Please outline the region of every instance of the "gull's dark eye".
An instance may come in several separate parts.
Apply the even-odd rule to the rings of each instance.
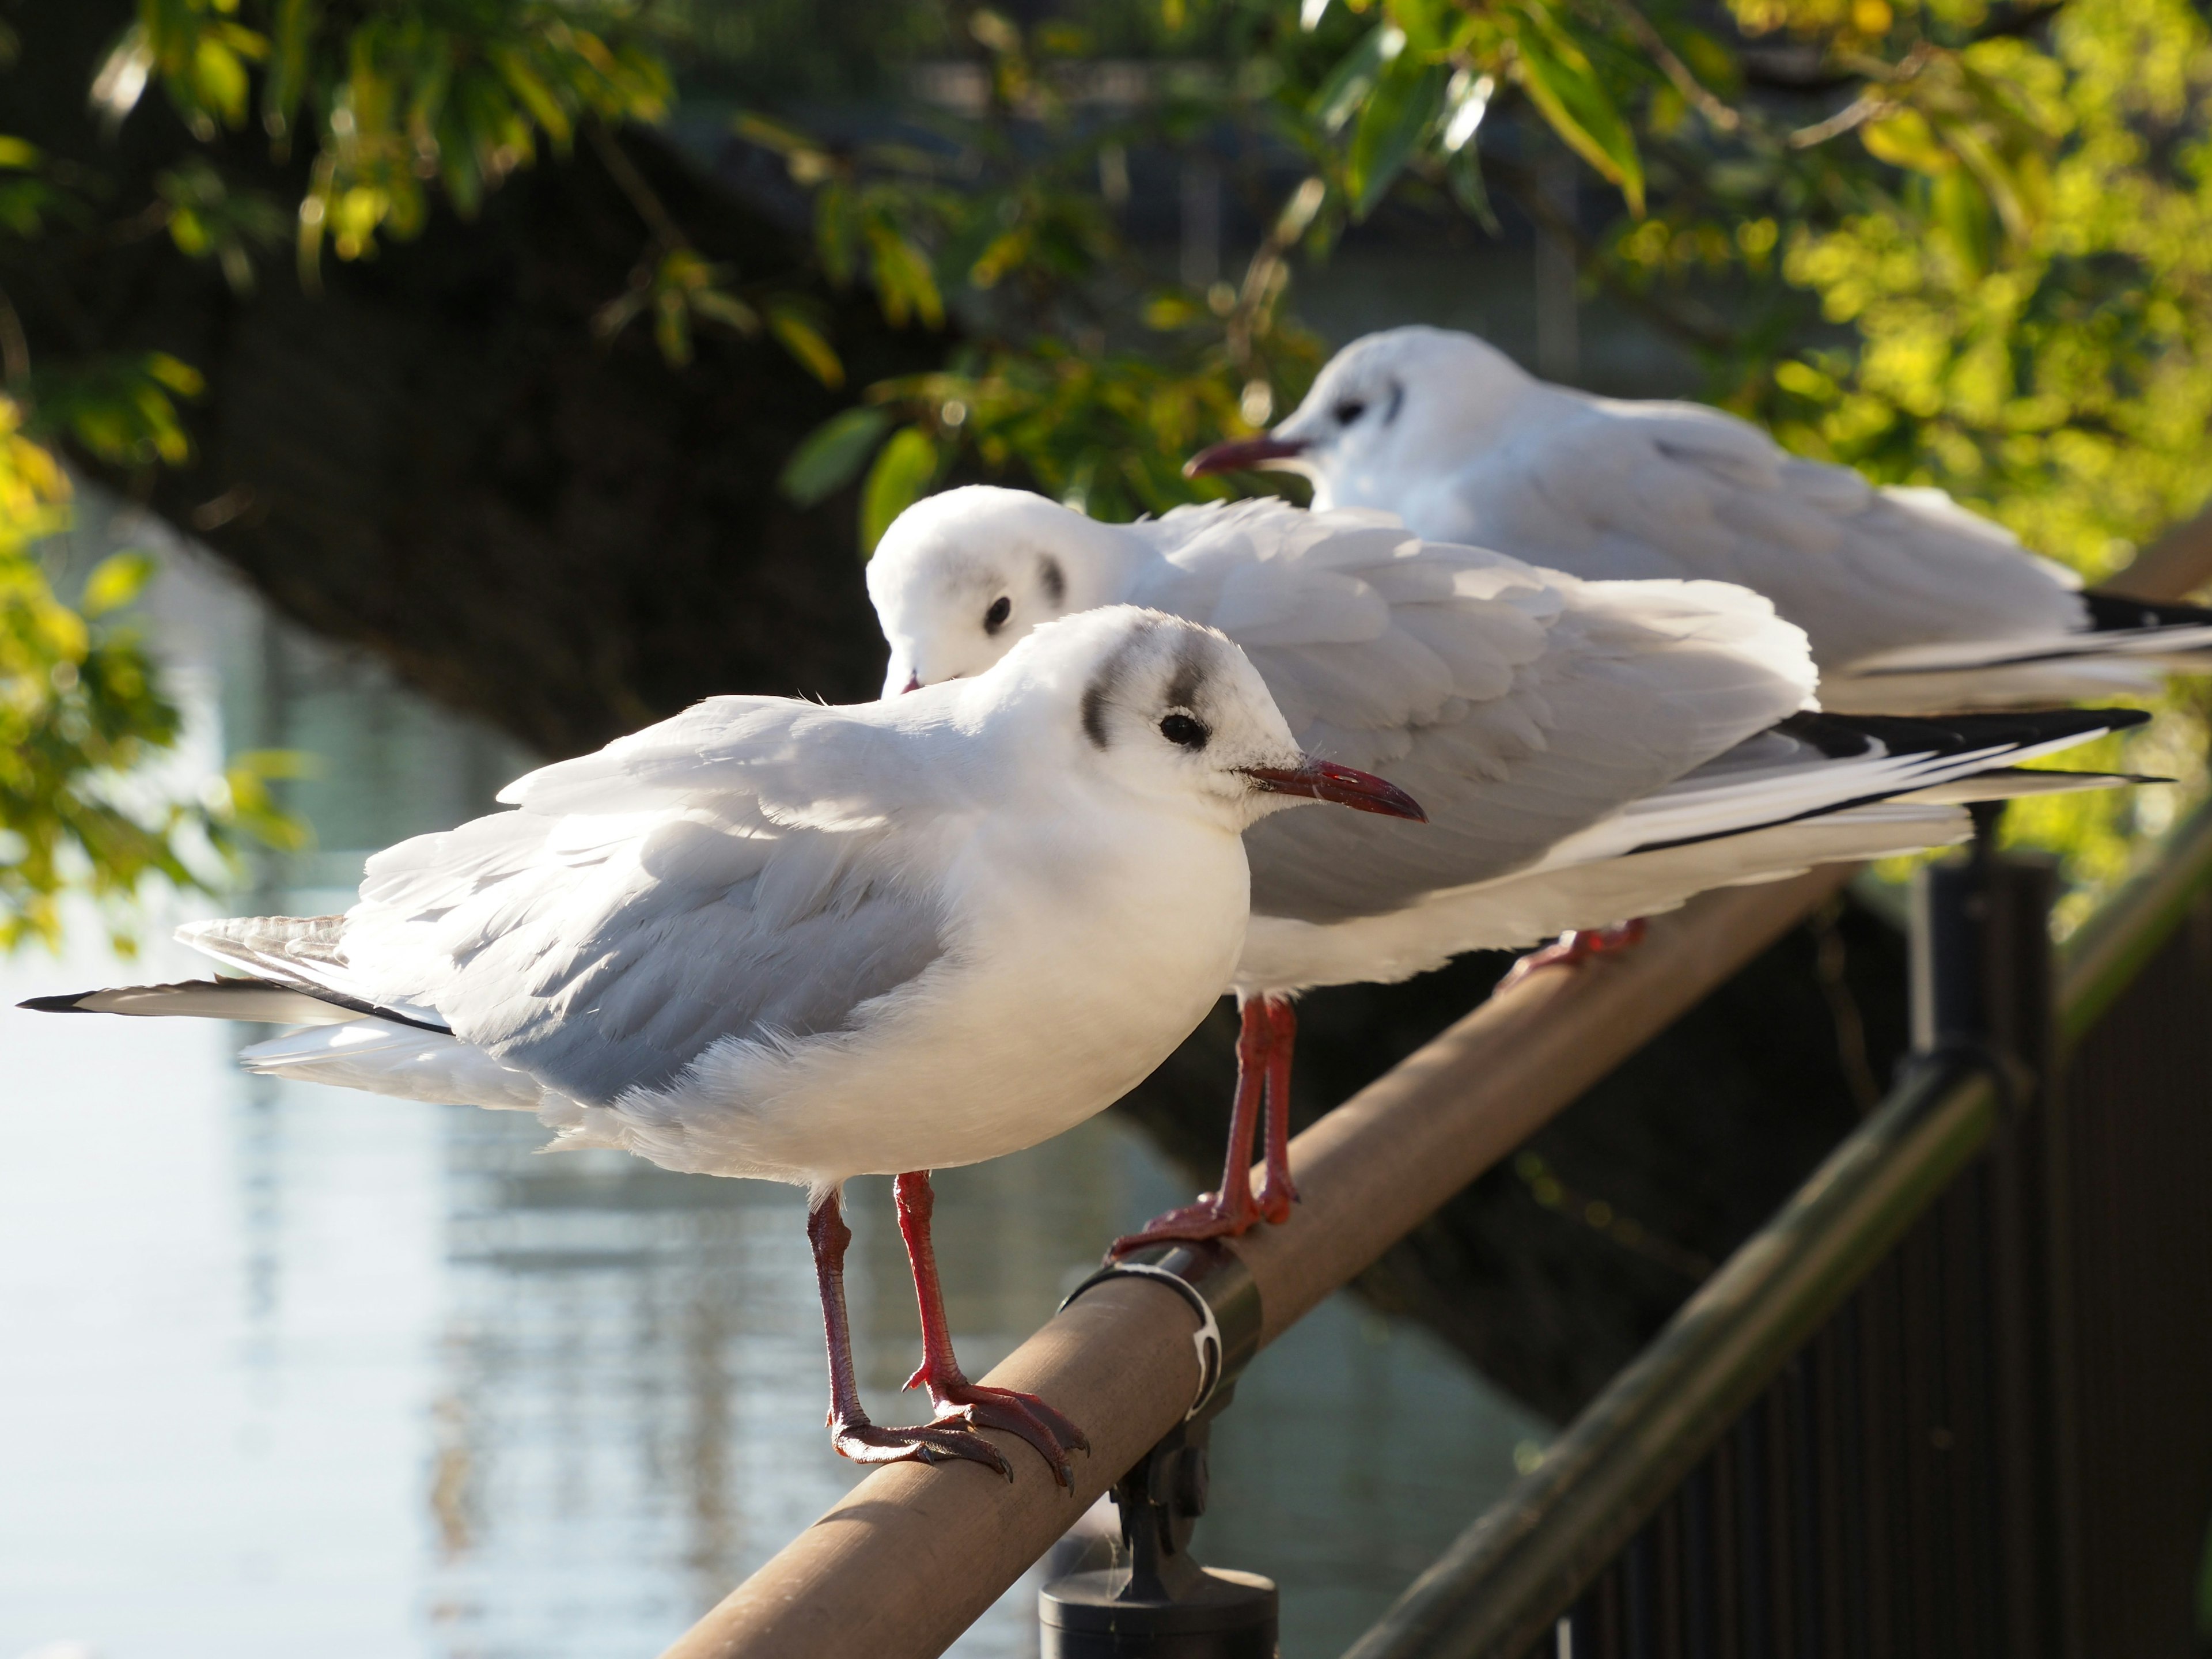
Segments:
[[[1007,622],[1011,614],[1011,599],[1002,595],[992,604],[985,614],[983,624],[987,633],[994,634]]]
[[[1367,404],[1363,399],[1347,399],[1334,405],[1332,413],[1340,424],[1347,427],[1358,422],[1366,411]]]
[[[1159,730],[1163,737],[1176,745],[1194,750],[1203,748],[1211,735],[1208,728],[1200,720],[1187,714],[1176,712],[1167,714],[1160,722]]]

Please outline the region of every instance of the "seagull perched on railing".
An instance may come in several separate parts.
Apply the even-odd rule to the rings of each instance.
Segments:
[[[1314,799],[1409,819],[1420,809],[1389,783],[1304,756],[1250,662],[1222,635],[1188,622],[1120,606],[1036,630],[990,673],[894,702],[837,708],[771,697],[720,696],[591,755],[530,773],[499,796],[514,810],[402,843],[370,859],[357,904],[342,917],[231,919],[185,927],[185,940],[248,977],[96,991],[25,1004],[46,1011],[204,1016],[301,1026],[243,1054],[254,1069],[412,1098],[534,1110],[565,1146],[619,1147],[671,1169],[804,1185],[824,1314],[836,1449],[860,1462],[968,1458],[1012,1473],[977,1427],[1009,1430],[1033,1444],[1064,1481],[1082,1435],[1036,1397],[969,1382],[953,1356],[930,1240],[930,1170],[985,1160],[1037,1143],[1101,1109],[1145,1078],[1200,1021],[1232,969],[1246,926],[1249,878],[1240,833],[1277,809]],[[891,1174],[920,1301],[931,1424],[875,1426],[860,1407],[845,1313],[841,1184],[865,1173]]]
[[[2212,610],[2082,592],[2073,572],[2028,552],[2010,532],[1929,488],[1875,488],[1851,469],[1794,458],[1754,425],[1714,408],[1683,403],[1607,399],[1537,380],[1488,343],[1466,334],[1415,325],[1366,336],[1335,355],[1297,410],[1268,433],[1206,449],[1186,469],[1196,474],[1272,467],[1312,479],[1315,507],[1387,509],[1426,538],[1479,544],[1588,579],[1695,578],[1735,582],[1762,593],[1809,635],[1830,711],[1916,714],[2035,706],[2153,689],[2161,671],[2212,671]]]
[[[1945,721],[1834,716],[1808,709],[1815,678],[1804,635],[1755,593],[1711,581],[1583,582],[1488,550],[1420,541],[1387,514],[1358,511],[1309,514],[1274,500],[1177,510],[1156,521],[1109,526],[1026,492],[973,485],[918,502],[889,528],[868,567],[868,587],[891,648],[885,694],[985,672],[1035,628],[1095,605],[1133,602],[1207,623],[1243,646],[1304,747],[1352,765],[1384,767],[1422,799],[1431,821],[1418,832],[1318,814],[1267,822],[1247,835],[1253,873],[1253,921],[1231,982],[1241,1011],[1238,1091],[1221,1188],[1116,1244],[1232,1235],[1287,1216],[1294,1194],[1286,1155],[1292,994],[1316,985],[1402,980],[1474,948],[1518,948],[1565,932],[1565,948],[1539,959],[1574,959],[1609,941],[1604,925],[1674,908],[1701,890],[1958,841],[1970,831],[1959,802],[2083,783],[2071,775],[2003,769],[2144,718],[2130,711],[1964,716]],[[1251,1192],[1252,1127],[1265,1115],[1265,1186]]]

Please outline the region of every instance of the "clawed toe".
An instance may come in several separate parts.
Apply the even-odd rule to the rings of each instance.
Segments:
[[[964,1418],[956,1418],[927,1425],[889,1428],[867,1423],[833,1425],[833,1445],[837,1453],[853,1462],[868,1465],[908,1462],[936,1463],[960,1458],[986,1465],[1011,1482],[1013,1479],[1012,1468],[996,1448],[963,1425]]]
[[[1240,1209],[1224,1204],[1214,1194],[1206,1194],[1197,1202],[1157,1216],[1139,1231],[1116,1238],[1109,1247],[1106,1259],[1110,1262],[1135,1249],[1158,1243],[1192,1243],[1243,1236],[1262,1218],[1261,1209],[1249,1206]]]
[[[1069,1453],[1090,1451],[1087,1439],[1072,1422],[1031,1394],[969,1383],[958,1389],[933,1392],[945,1417],[939,1421],[961,1420],[975,1428],[996,1429],[1018,1435],[1043,1457],[1061,1485],[1072,1491],[1073,1484]]]

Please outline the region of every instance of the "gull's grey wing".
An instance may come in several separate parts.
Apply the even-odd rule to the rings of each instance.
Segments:
[[[725,698],[583,758],[533,774],[507,792],[519,808],[404,843],[373,859],[341,941],[352,973],[379,1000],[434,1007],[458,1036],[585,1104],[607,1104],[629,1090],[662,1088],[717,1042],[800,1039],[851,1028],[868,1000],[908,984],[945,953],[944,920],[913,854],[928,814],[944,807],[900,733],[842,711]],[[886,826],[897,819],[904,857],[892,858]],[[806,780],[825,780],[817,799]]]
[[[1678,777],[1802,706],[1812,689],[1802,637],[1755,595],[1707,583],[1579,583],[1482,550],[1419,541],[1379,514],[1303,514],[1277,503],[1250,502],[1229,511],[1171,515],[1146,529],[1167,556],[1133,598],[1217,626],[1246,647],[1301,743],[1313,753],[1389,776],[1425,805],[1426,825],[1310,810],[1278,814],[1248,831],[1255,911],[1316,922],[1395,910],[1433,890],[1490,880],[1536,862],[1551,845]]]
[[[1431,535],[1469,540],[1590,579],[1696,578],[1741,583],[1768,596],[1783,615],[1808,629],[1817,659],[1828,672],[1885,649],[1942,641],[2048,637],[2086,627],[2087,615],[2071,574],[2028,552],[2004,527],[1966,511],[1938,489],[1875,489],[1851,469],[1794,459],[1750,423],[1696,404],[1611,402],[1536,386],[1523,393],[1527,417],[1504,422],[1500,440],[1404,505],[1407,520]]]

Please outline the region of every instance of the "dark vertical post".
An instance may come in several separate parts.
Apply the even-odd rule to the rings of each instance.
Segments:
[[[2002,1650],[2027,1659],[2077,1659],[2064,1516],[2071,1513],[2070,1381],[2061,1333],[2068,1328],[2061,1163],[2051,1155],[2057,1120],[2050,910],[2056,878],[2049,860],[1996,853],[1988,819],[1982,820],[1972,857],[1923,871],[1915,921],[1913,1033],[1917,1050],[1971,1048],[1986,1051],[2008,1078],[2008,1102],[1981,1182],[1962,1184],[1954,1200],[1977,1184],[1986,1196],[1988,1356],[1975,1370],[1986,1390],[1992,1507],[1997,1528],[1993,1564],[2001,1581]],[[1954,1415],[1972,1406],[1961,1397],[1951,1407]],[[1970,1617],[1976,1597],[1955,1610]]]

